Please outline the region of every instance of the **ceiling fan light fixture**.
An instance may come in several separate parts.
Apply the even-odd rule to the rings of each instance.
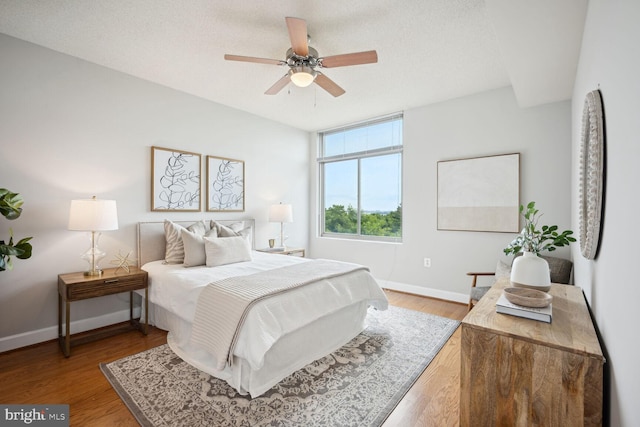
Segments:
[[[289,73],[290,80],[298,87],[306,87],[310,85],[315,79],[317,74],[315,70],[309,67],[305,66],[298,66],[290,68]]]
[[[303,88],[315,83],[334,97],[342,96],[346,91],[330,79],[323,73],[314,69],[319,68],[332,68],[363,64],[369,64],[378,62],[377,52],[374,50],[335,55],[326,57],[320,57],[316,49],[308,45],[310,41],[307,31],[306,21],[300,18],[286,17],[286,21],[291,47],[287,49],[284,60],[280,60],[225,54],[225,60],[249,62],[285,66],[289,68],[286,74],[280,77],[264,94],[269,95],[275,95],[288,86],[290,82],[299,87]]]

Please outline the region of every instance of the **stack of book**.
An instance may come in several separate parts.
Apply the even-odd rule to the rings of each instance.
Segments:
[[[261,252],[282,252],[286,249],[285,248],[281,246],[282,247],[264,248],[260,249]]]
[[[511,315],[519,317],[531,319],[548,323],[551,323],[552,319],[552,304],[550,304],[546,307],[542,308],[536,308],[523,306],[514,304],[507,300],[503,292],[496,303],[496,311],[499,313]]]

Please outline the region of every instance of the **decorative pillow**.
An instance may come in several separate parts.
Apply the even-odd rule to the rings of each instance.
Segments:
[[[205,250],[206,254],[206,267],[212,267],[246,261],[251,261],[251,252],[247,240],[241,236],[233,236],[235,237],[218,238],[204,237]]]
[[[181,234],[181,230],[186,228],[169,220],[165,220],[164,224],[166,244],[165,255],[165,263],[170,264],[179,264],[184,262],[184,247]],[[187,230],[203,236],[210,227],[203,221],[199,221],[187,227]]]
[[[509,278],[511,273],[511,266],[502,261],[499,260],[497,264],[495,274],[495,278],[498,279],[505,277]]]
[[[217,232],[216,228],[211,229],[203,235],[200,235],[183,228],[181,231],[181,235],[184,247],[184,267],[192,267],[206,265],[206,257],[204,237],[217,238]]]
[[[218,237],[230,237],[237,236],[237,232],[244,228],[244,222],[236,222],[228,225],[224,225],[215,221],[216,220],[211,220],[210,227],[217,227],[218,231]]]
[[[217,227],[219,237],[228,237],[243,236],[248,242],[250,249],[252,246],[252,227],[245,227],[244,222],[236,222],[231,224],[227,226],[219,223],[212,219],[211,223],[211,227]]]
[[[247,243],[250,250],[252,247],[252,229],[251,227],[247,227],[237,232],[239,236],[243,237]]]

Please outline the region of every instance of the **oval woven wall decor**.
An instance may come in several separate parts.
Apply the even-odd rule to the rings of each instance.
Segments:
[[[596,259],[600,237],[603,201],[604,169],[604,132],[602,99],[599,90],[593,90],[586,95],[583,112],[581,145],[580,152],[579,207],[580,246],[582,255],[588,259]]]

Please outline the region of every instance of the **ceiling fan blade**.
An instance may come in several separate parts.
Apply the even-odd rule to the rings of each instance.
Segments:
[[[286,20],[292,49],[296,55],[307,57],[309,53],[308,44],[308,37],[306,21],[303,19],[291,17],[285,17]]]
[[[345,93],[345,90],[343,89],[330,79],[323,74],[318,73],[314,81],[315,83],[335,97],[337,97]]]
[[[245,62],[260,63],[276,65],[282,65],[286,64],[286,61],[271,59],[252,57],[236,55],[226,54],[224,56],[225,61],[226,60],[238,61]]]
[[[286,74],[281,78],[265,92],[265,94],[270,95],[274,95],[278,93],[280,91],[286,86],[287,86],[290,81],[290,78],[288,74]]]
[[[332,68],[346,66],[374,63],[378,62],[377,52],[374,50],[361,52],[337,55],[321,58],[321,63],[323,68]]]

